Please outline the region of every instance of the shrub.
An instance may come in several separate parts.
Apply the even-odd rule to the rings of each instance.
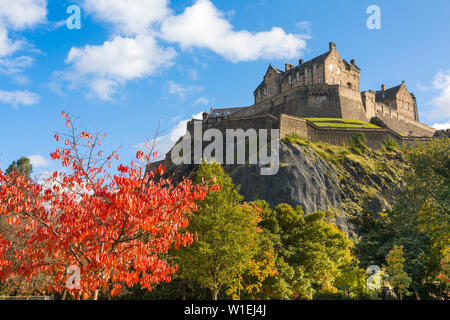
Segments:
[[[383,144],[384,146],[387,151],[392,151],[398,148],[398,144],[396,140],[394,138],[390,137],[383,142]]]
[[[358,132],[353,134],[353,136],[349,139],[350,151],[358,155],[365,154],[368,150],[368,148],[365,143],[366,139],[364,134],[360,132]]]

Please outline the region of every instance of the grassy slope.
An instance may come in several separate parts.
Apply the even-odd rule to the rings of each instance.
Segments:
[[[367,153],[359,155],[351,152],[348,146],[343,146],[331,145],[324,142],[312,142],[304,139],[294,134],[290,134],[284,140],[284,142],[292,145],[303,146],[303,152],[311,152],[334,166],[337,172],[343,192],[343,202],[340,208],[334,208],[335,213],[339,213],[352,214],[357,212],[361,212],[367,200],[378,199],[384,206],[389,208],[392,203],[390,197],[401,184],[401,178],[406,168],[406,164],[402,155],[402,150],[398,149],[394,149],[393,151],[368,149]]]

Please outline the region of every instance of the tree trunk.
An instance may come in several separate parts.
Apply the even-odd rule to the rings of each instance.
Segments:
[[[98,300],[98,297],[99,291],[97,288],[94,293],[93,300]]]
[[[213,300],[218,300],[218,290],[219,289],[215,288],[213,290]]]
[[[67,293],[66,289],[63,293],[62,298],[61,296],[61,300],[66,300]]]
[[[421,300],[421,297],[418,291],[417,287],[414,282],[411,282],[411,286],[415,295],[417,300]]]

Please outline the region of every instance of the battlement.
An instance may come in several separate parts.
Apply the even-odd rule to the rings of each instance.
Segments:
[[[269,65],[263,80],[254,92],[255,102],[252,106],[217,109],[214,108],[203,114],[202,125],[204,129],[215,128],[225,131],[227,129],[279,129],[282,137],[290,133],[296,133],[311,140],[317,140],[340,144],[347,140],[356,132],[363,132],[366,136],[369,146],[377,147],[389,137],[396,139],[399,143],[412,143],[416,141],[427,141],[434,135],[436,130],[419,122],[416,100],[414,94],[410,93],[404,80],[400,85],[391,88],[381,85],[381,90],[359,91],[360,71],[353,58],[350,63],[340,58],[335,43],[330,42],[328,52],[305,62],[302,58],[297,66],[286,62],[284,72]],[[304,118],[324,118],[347,119],[373,123],[378,127],[357,128],[353,127],[343,128],[318,126]],[[187,129],[194,124],[190,122]]]

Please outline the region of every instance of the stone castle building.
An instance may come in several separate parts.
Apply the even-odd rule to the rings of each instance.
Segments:
[[[357,131],[364,132],[369,146],[376,147],[390,136],[401,143],[409,143],[419,140],[429,140],[435,133],[435,129],[419,122],[417,103],[414,94],[409,91],[404,81],[399,85],[388,89],[383,84],[378,91],[360,91],[360,77],[361,71],[354,59],[349,62],[341,58],[335,44],[330,42],[328,51],[308,61],[300,60],[298,65],[286,64],[284,72],[270,65],[267,70],[262,81],[253,92],[254,104],[246,107],[211,109],[209,113],[205,112],[202,120],[192,120],[187,124],[190,131],[195,121],[202,121],[203,128],[234,129],[280,129],[281,137],[293,132],[312,140],[319,140],[337,144],[342,143]],[[367,122],[376,125],[364,127],[345,127],[317,125],[310,118],[345,119]]]

